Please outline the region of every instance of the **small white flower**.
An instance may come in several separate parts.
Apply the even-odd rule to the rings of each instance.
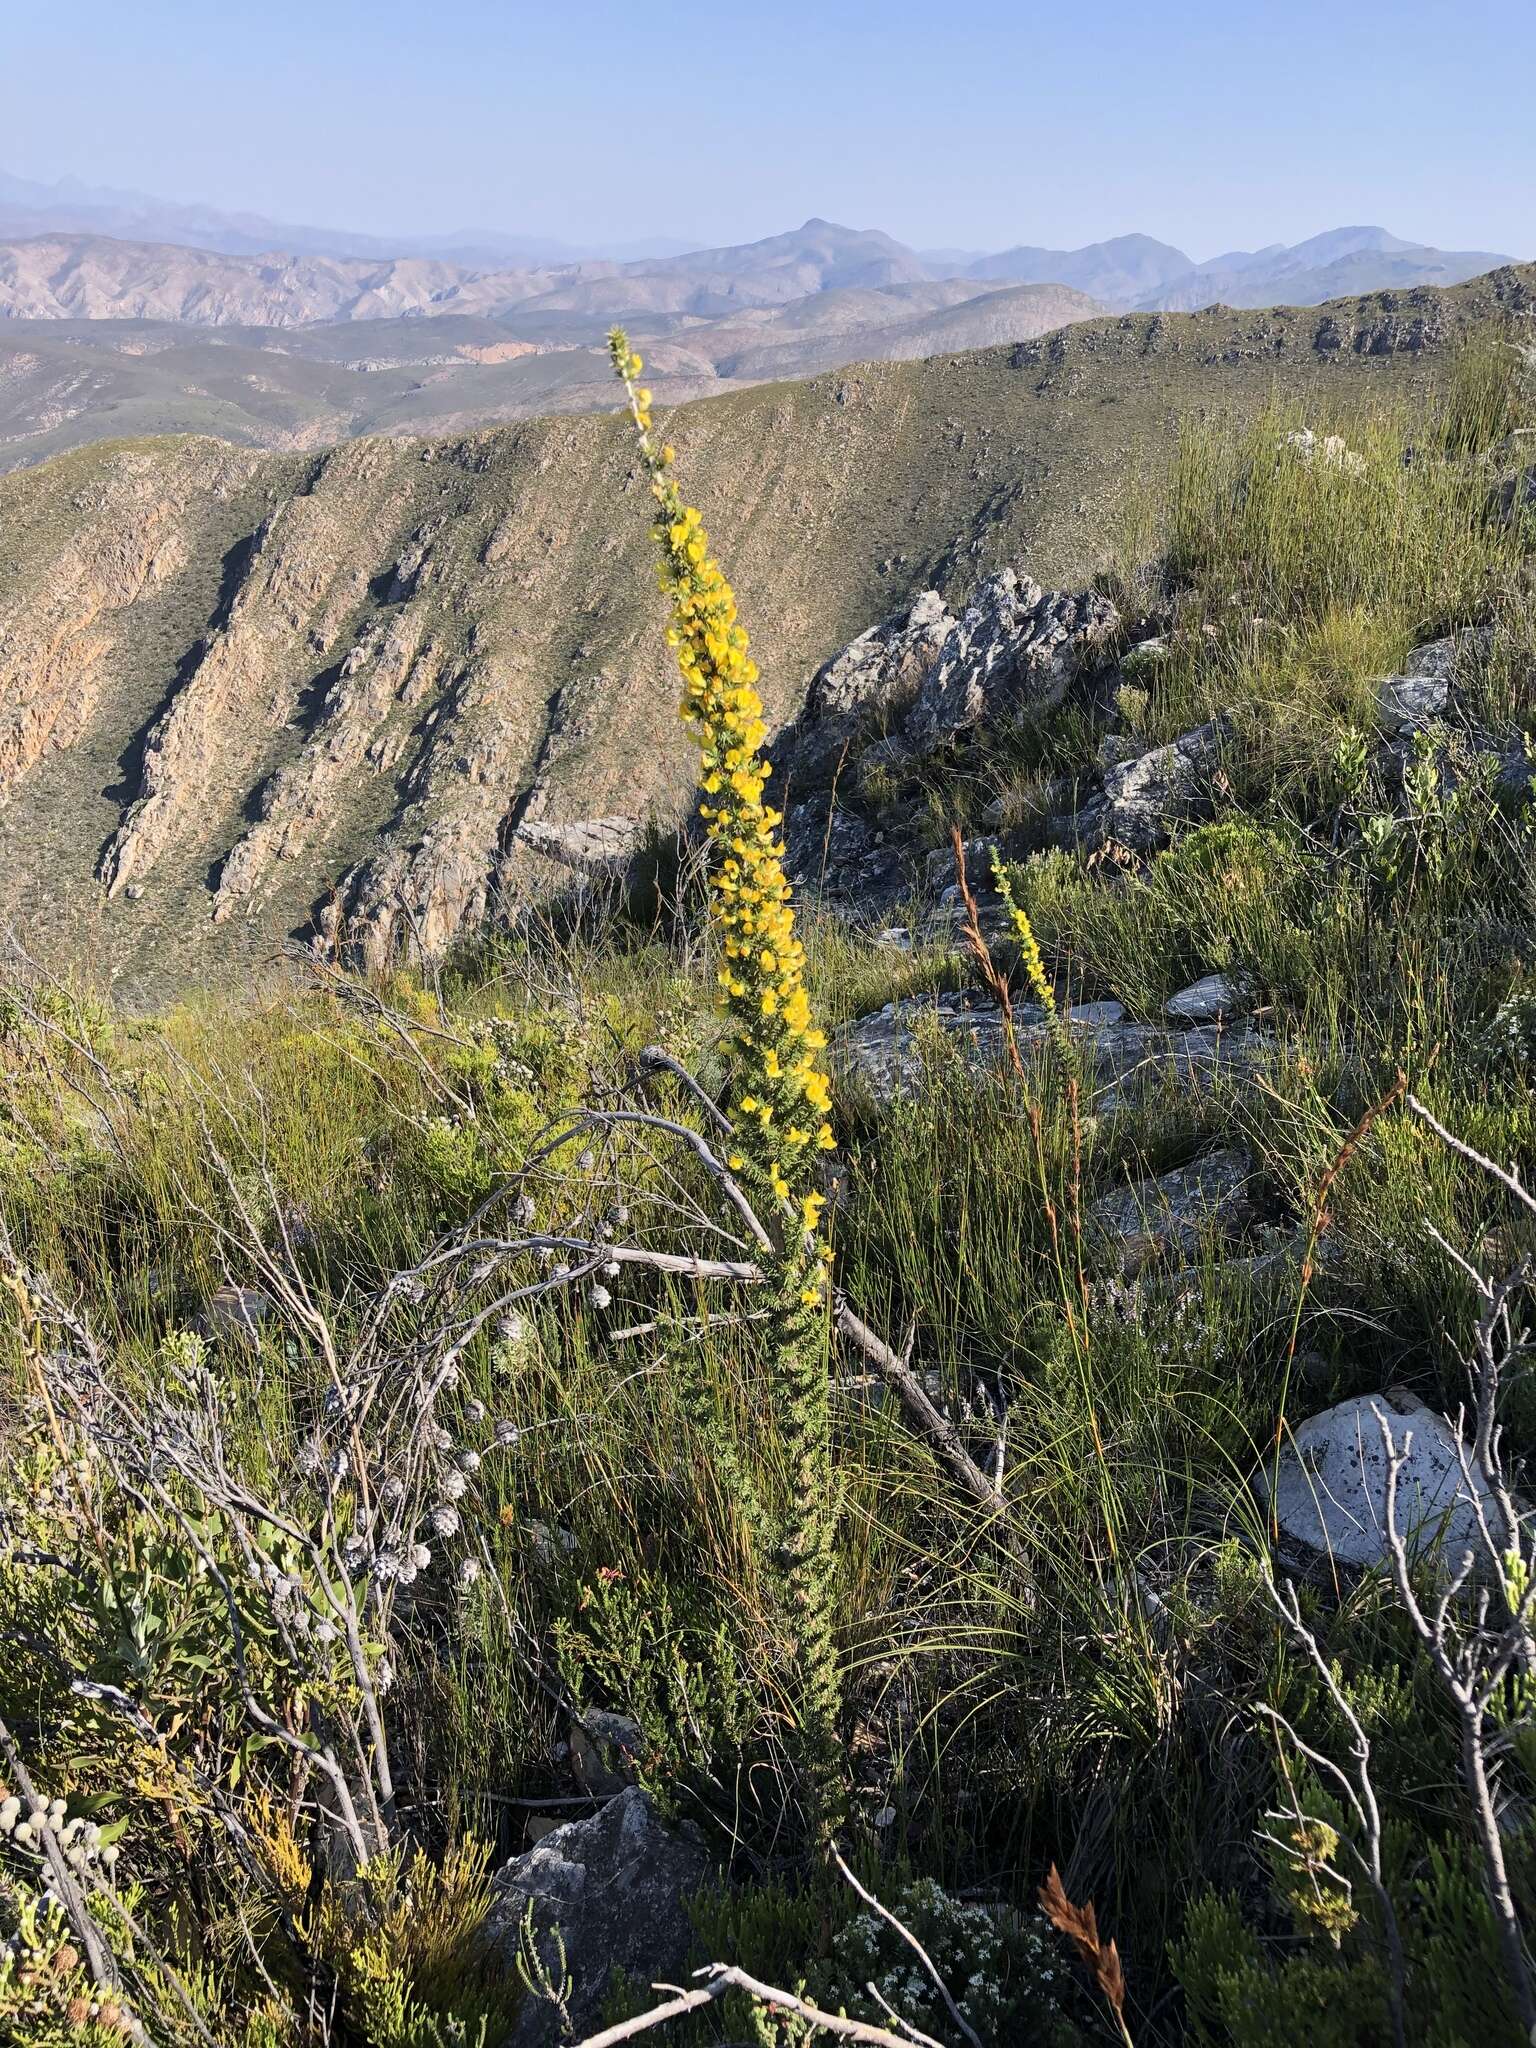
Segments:
[[[467,1491],[467,1479],[461,1470],[454,1469],[445,1474],[442,1481],[442,1491],[449,1500],[462,1499]]]
[[[460,1562],[458,1575],[461,1586],[468,1587],[474,1584],[480,1575],[481,1567],[478,1559],[472,1556],[465,1556]]]
[[[460,1517],[458,1509],[450,1505],[444,1505],[434,1509],[429,1518],[429,1523],[435,1534],[442,1538],[448,1538],[456,1534],[460,1526]]]
[[[612,1297],[608,1289],[599,1283],[593,1283],[588,1292],[588,1299],[591,1306],[598,1311],[607,1309],[611,1305]]]
[[[418,1543],[413,1548],[411,1554],[412,1563],[419,1570],[425,1570],[430,1566],[432,1559],[432,1553],[426,1544]]]

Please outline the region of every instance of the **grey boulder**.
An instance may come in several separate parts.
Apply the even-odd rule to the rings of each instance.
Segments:
[[[958,623],[938,594],[932,590],[921,592],[905,612],[898,612],[861,635],[826,663],[811,681],[804,708],[775,749],[796,784],[806,788],[830,780],[855,742],[868,742],[899,719]]]
[[[644,827],[637,821],[626,817],[598,817],[559,823],[543,819],[527,819],[519,827],[514,839],[517,848],[533,852],[564,868],[590,875],[614,874],[626,864],[642,839]]]
[[[573,1985],[568,2007],[578,2037],[594,2028],[616,1972],[646,1987],[656,1980],[676,1981],[685,1967],[692,1936],[686,1901],[708,1880],[712,1863],[703,1845],[663,1826],[645,1791],[631,1785],[591,1817],[556,1828],[497,1873],[487,1934],[509,1971],[514,1970],[526,1912],[532,1903],[534,1941],[551,1975],[558,1979],[560,1944]],[[561,2038],[559,2020],[550,2002],[528,1995],[521,2005],[509,2038],[511,2048],[543,2048]]]
[[[1253,1211],[1248,1189],[1252,1168],[1245,1152],[1225,1148],[1162,1175],[1132,1183],[1097,1200],[1090,1210],[1091,1231],[1106,1254],[1128,1278],[1155,1259],[1172,1254],[1186,1263],[1198,1253],[1203,1239],[1215,1231],[1235,1238],[1252,1222]]]
[[[1210,1023],[1243,1015],[1249,1006],[1248,988],[1240,975],[1210,974],[1178,992],[1167,1001],[1164,1014],[1172,1021],[1188,1025]]]
[[[1173,823],[1207,813],[1228,732],[1227,721],[1220,717],[1106,771],[1102,796],[1084,808],[1077,822],[1078,836],[1091,847],[1114,842],[1136,852],[1149,851],[1169,837]]]
[[[1111,1001],[1080,1005],[1063,1013],[1099,1110],[1114,1110],[1168,1082],[1197,1093],[1260,1064],[1273,1042],[1256,1031],[1204,1025],[1181,1031],[1139,1024],[1127,1018],[1121,1004]],[[844,1027],[833,1040],[832,1057],[842,1079],[864,1085],[877,1103],[891,1103],[910,1096],[922,1088],[930,1051],[950,1051],[978,1072],[997,1071],[1008,1059],[1005,1023],[998,1005],[972,991],[956,995],[906,997]],[[1042,1010],[1036,1005],[1014,1005],[1014,1026],[1021,1053],[1027,1060],[1045,1045],[1050,1031]]]

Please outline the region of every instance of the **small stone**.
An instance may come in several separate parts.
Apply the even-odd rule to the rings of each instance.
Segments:
[[[1074,1027],[1087,1031],[1107,1030],[1124,1022],[1126,1014],[1123,1004],[1113,999],[1104,999],[1072,1006],[1066,1013],[1068,1022]]]
[[[195,1327],[205,1336],[216,1341],[229,1340],[238,1341],[253,1350],[258,1348],[260,1327],[270,1315],[272,1306],[266,1295],[259,1290],[227,1284],[214,1291],[195,1320]]]
[[[644,1736],[637,1722],[625,1715],[598,1709],[586,1709],[581,1722],[572,1726],[569,1754],[574,1772],[585,1788],[599,1796],[616,1793],[635,1781],[635,1760],[644,1752]]]
[[[1251,1004],[1246,986],[1240,976],[1215,973],[1206,976],[1176,993],[1165,1005],[1165,1014],[1171,1021],[1188,1025],[1213,1023],[1222,1018],[1231,1018],[1244,1015]]]

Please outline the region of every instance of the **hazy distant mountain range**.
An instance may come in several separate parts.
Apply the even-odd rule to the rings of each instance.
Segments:
[[[0,171],[0,238],[21,238],[63,232],[187,246],[229,254],[259,254],[274,250],[343,257],[425,255],[456,263],[517,265],[566,264],[597,256],[618,260],[682,254],[696,245],[673,238],[655,238],[601,250],[578,247],[553,238],[468,229],[439,236],[389,237],[275,221],[266,217],[168,201],[137,192],[90,186],[70,177],[50,184]]]
[[[1072,251],[1022,245],[997,253],[913,249],[878,230],[854,230],[819,219],[748,245],[592,256],[551,243],[488,232],[401,243],[170,203],[72,183],[44,186],[0,173],[0,470],[106,435],[194,430],[265,447],[308,447],[366,432],[441,432],[544,412],[586,410],[612,402],[603,336],[616,320],[645,342],[650,375],[666,403],[871,360],[904,360],[1029,339],[1105,312],[1303,305],[1374,290],[1460,283],[1508,260],[1491,251],[1446,252],[1369,227],[1336,229],[1295,246],[1226,253],[1202,264],[1147,235],[1126,235]]]
[[[1176,247],[1137,233],[1070,250],[1022,245],[996,253],[913,249],[877,230],[853,230],[814,218],[796,230],[744,245],[701,250],[665,240],[631,248],[583,249],[544,238],[477,229],[429,237],[390,237],[287,223],[65,180],[50,186],[0,171],[0,244],[33,244],[30,254],[4,248],[0,312],[15,317],[138,317],[187,319],[207,324],[279,324],[452,312],[504,319],[513,313],[571,313],[603,318],[672,315],[710,318],[828,290],[957,281],[976,285],[1044,283],[1070,287],[1113,308],[1186,309],[1208,304],[1318,303],[1331,296],[1398,285],[1458,282],[1513,259],[1491,250],[1445,251],[1368,226],[1333,229],[1299,244],[1229,252],[1199,263]]]

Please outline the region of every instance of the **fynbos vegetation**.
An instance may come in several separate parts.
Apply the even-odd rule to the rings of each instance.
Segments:
[[[697,820],[622,877],[364,973],[334,953],[295,956],[261,993],[131,1016],[11,944],[0,1019],[0,2039],[88,2048],[420,2048],[548,2042],[1055,2044],[1504,2043],[1536,2038],[1536,1573],[1528,1332],[1536,1241],[1536,540],[1531,353],[1517,321],[1410,404],[1193,424],[1124,561],[1081,599],[995,582],[958,621],[933,602],[850,649],[831,768],[797,775],[793,732],[773,765],[754,655],[624,335],[614,334],[698,769]]]

